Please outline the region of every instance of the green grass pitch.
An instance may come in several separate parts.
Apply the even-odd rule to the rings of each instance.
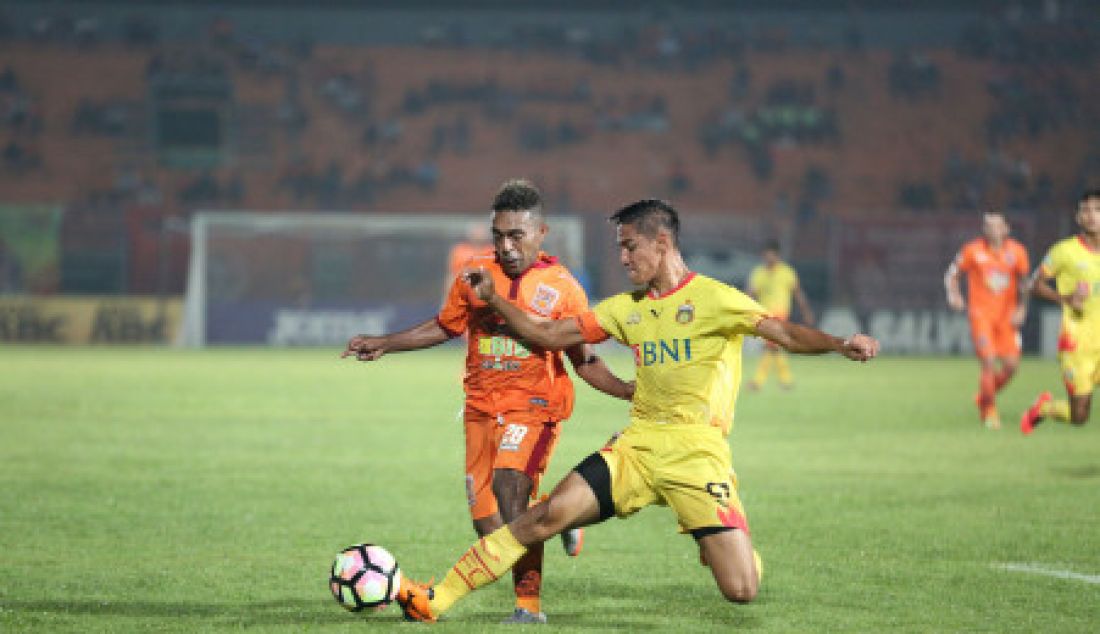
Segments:
[[[371,365],[338,360],[338,350],[41,348],[4,346],[0,359],[0,632],[268,631],[411,631],[396,607],[368,616],[343,612],[327,593],[326,570],[338,549],[361,540],[380,543],[395,553],[405,571],[417,578],[442,575],[472,540],[463,491],[458,351],[450,349],[391,356]],[[742,393],[731,443],[752,530],[767,568],[759,599],[746,607],[723,602],[689,537],[677,535],[671,512],[659,507],[589,529],[583,556],[568,560],[556,540],[549,545],[543,601],[554,631],[809,632],[1095,632],[1100,626],[1100,413],[1084,429],[1044,423],[1031,438],[1021,437],[1014,421],[1040,388],[1062,390],[1053,360],[1028,359],[1000,400],[1006,430],[987,432],[975,420],[976,363],[971,359],[889,358],[864,366],[833,357],[794,359],[797,389]],[[583,387],[548,476],[553,483],[626,421],[626,406]],[[511,583],[498,583],[456,605],[439,631],[511,631],[495,624],[512,609]],[[1005,564],[1026,564],[1079,575],[1070,579],[1008,570]],[[629,374],[628,358],[616,355],[612,365]]]

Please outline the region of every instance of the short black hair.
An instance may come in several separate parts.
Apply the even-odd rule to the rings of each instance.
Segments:
[[[1078,201],[1078,205],[1085,203],[1092,199],[1100,199],[1100,188],[1091,188],[1084,191],[1080,197]]]
[[[679,245],[680,223],[677,211],[667,202],[657,199],[644,199],[626,206],[610,216],[609,220],[616,225],[631,224],[643,235],[651,239],[655,238],[659,230],[664,229],[671,233],[674,247]]]
[[[525,179],[512,179],[503,183],[500,189],[494,198],[492,205],[493,212],[502,212],[511,211],[516,212],[527,211],[541,218],[542,214],[542,195],[536,186],[531,182]]]
[[[764,245],[763,251],[773,251],[778,254],[780,251],[780,244],[778,239],[772,238],[766,241]]]

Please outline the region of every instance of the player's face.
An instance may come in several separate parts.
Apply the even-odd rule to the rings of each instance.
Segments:
[[[546,225],[535,215],[528,211],[501,211],[493,214],[492,225],[492,237],[497,258],[507,276],[514,278],[521,274],[535,262],[547,231]]]
[[[617,240],[620,250],[620,260],[626,269],[631,282],[637,286],[648,286],[657,276],[662,254],[657,240],[648,237],[638,232],[632,224],[622,224],[617,226]]]
[[[777,251],[771,249],[767,249],[762,253],[762,257],[765,264],[769,266],[773,266],[778,263],[779,259],[779,255]]]
[[[1009,235],[1009,226],[1004,216],[998,213],[994,214],[987,213],[983,215],[983,219],[982,232],[987,241],[995,244],[999,244]]]
[[[1100,198],[1093,197],[1079,203],[1077,215],[1077,222],[1083,232],[1091,236],[1096,236],[1100,235]]]

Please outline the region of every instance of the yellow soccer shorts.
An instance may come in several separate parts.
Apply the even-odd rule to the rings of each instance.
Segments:
[[[737,483],[727,440],[717,428],[700,425],[658,425],[634,421],[615,442],[602,449],[598,454],[606,464],[609,475],[610,504],[618,517],[627,517],[650,505],[668,506],[673,510],[683,531],[694,532],[703,529],[737,528],[749,532],[744,510],[737,493]],[[602,498],[601,491],[596,489],[597,499]]]
[[[1100,351],[1065,351],[1059,353],[1059,360],[1063,377],[1068,393],[1073,396],[1090,396],[1100,381]]]

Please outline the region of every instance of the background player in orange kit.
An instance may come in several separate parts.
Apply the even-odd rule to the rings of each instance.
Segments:
[[[455,278],[439,315],[407,330],[382,336],[359,335],[350,340],[343,355],[373,362],[385,353],[425,349],[464,333],[468,334],[465,380],[466,489],[475,530],[483,537],[521,514],[538,491],[539,478],[545,471],[561,430],[561,422],[570,416],[573,404],[573,388],[559,352],[526,347],[462,278]],[[488,271],[509,302],[538,319],[564,319],[587,312],[588,304],[584,291],[563,264],[539,250],[548,230],[543,218],[541,194],[526,180],[506,182],[493,202],[492,225],[493,253],[472,256],[468,263]],[[543,552],[541,547],[530,550],[513,570],[517,607],[507,622],[540,623],[547,621],[539,603]],[[578,375],[595,388],[610,395],[630,400],[634,385],[617,379],[586,344],[573,346],[565,351]],[[563,535],[566,550],[573,556],[579,549],[580,534]]]
[[[444,296],[443,301],[445,302],[452,281],[459,276],[475,256],[485,255],[494,253],[493,247],[489,239],[489,231],[483,224],[471,222],[466,231],[465,239],[453,245],[448,255],[448,266],[447,275],[444,282]]]
[[[981,366],[977,401],[980,419],[990,429],[1000,429],[1000,421],[995,401],[996,393],[1004,387],[1018,368],[1021,349],[1019,329],[1026,317],[1029,265],[1027,251],[1020,243],[1009,237],[1009,225],[1003,213],[996,211],[985,211],[982,215],[982,236],[965,244],[947,270],[945,280],[948,305],[956,311],[968,310],[973,345]],[[967,297],[965,302],[959,287],[959,276],[966,274]]]

